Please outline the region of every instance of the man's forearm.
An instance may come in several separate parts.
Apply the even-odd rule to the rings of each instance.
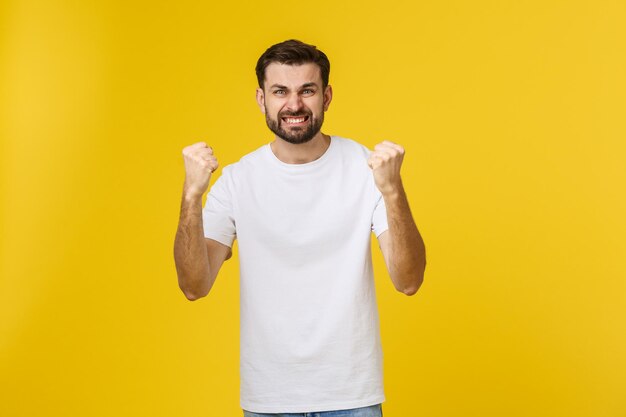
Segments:
[[[389,260],[390,276],[396,288],[410,295],[415,293],[422,284],[426,262],[425,255],[425,245],[411,214],[409,204],[403,187],[399,186],[394,191],[383,195],[387,212],[387,217],[389,229]]]
[[[202,195],[190,195],[184,192],[182,200],[180,217],[174,245],[174,254],[179,286],[189,299],[195,299],[207,294],[210,289],[210,270],[202,223]]]

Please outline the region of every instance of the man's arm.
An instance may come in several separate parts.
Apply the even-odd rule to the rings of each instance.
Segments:
[[[183,195],[180,218],[174,246],[174,254],[179,286],[187,298],[192,301],[207,295],[212,287],[223,262],[232,256],[231,248],[219,242],[204,237],[201,217],[202,207],[201,199],[202,195],[194,196]]]
[[[414,295],[420,287],[423,281],[426,263],[424,242],[414,222],[404,190],[400,190],[399,194],[383,196],[386,206],[389,229],[379,235],[378,240],[388,271],[396,289],[407,295]]]
[[[186,174],[184,183],[180,217],[174,245],[174,254],[179,286],[187,298],[192,301],[205,296],[209,293],[223,262],[231,257],[232,253],[229,247],[219,242],[204,237],[202,218],[202,195],[207,191],[211,175],[219,165],[211,147],[207,146],[205,142],[199,142],[183,149]]]
[[[373,171],[376,184],[382,194],[385,204],[389,229],[377,237],[386,263],[389,274],[396,289],[407,295],[412,295],[417,292],[423,281],[426,263],[424,242],[414,222],[400,176],[400,169],[404,153],[404,148],[387,140],[377,145],[368,162]]]

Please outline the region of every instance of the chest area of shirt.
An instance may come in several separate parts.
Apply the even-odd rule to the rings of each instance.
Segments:
[[[260,181],[260,178],[250,178],[245,184],[241,184],[238,194],[239,198],[235,213],[235,217],[239,238],[261,239],[271,244],[293,247],[313,247],[333,241],[341,241],[348,234],[369,228],[375,203],[372,199],[371,186],[366,175],[349,175],[336,172],[309,176],[276,176],[270,181]]]

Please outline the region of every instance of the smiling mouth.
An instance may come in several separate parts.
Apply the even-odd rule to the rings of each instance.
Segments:
[[[301,124],[309,120],[309,116],[302,116],[296,117],[290,116],[288,117],[283,117],[281,118],[283,122],[289,125],[292,125]]]

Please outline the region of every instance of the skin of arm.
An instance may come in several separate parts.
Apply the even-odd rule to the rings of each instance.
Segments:
[[[207,295],[214,284],[218,272],[223,262],[232,256],[232,252],[229,247],[214,240],[204,237],[202,219],[202,194],[198,195],[184,192],[182,201],[180,218],[174,245],[174,254],[179,286],[187,298],[192,301]]]
[[[405,151],[401,146],[389,141],[384,141],[376,146],[370,157],[368,163],[373,172],[376,184],[382,194],[385,203],[389,228],[378,237],[380,247],[391,279],[396,289],[407,295],[414,295],[423,283],[424,273],[426,264],[425,245],[413,219],[400,176],[400,169]]]

